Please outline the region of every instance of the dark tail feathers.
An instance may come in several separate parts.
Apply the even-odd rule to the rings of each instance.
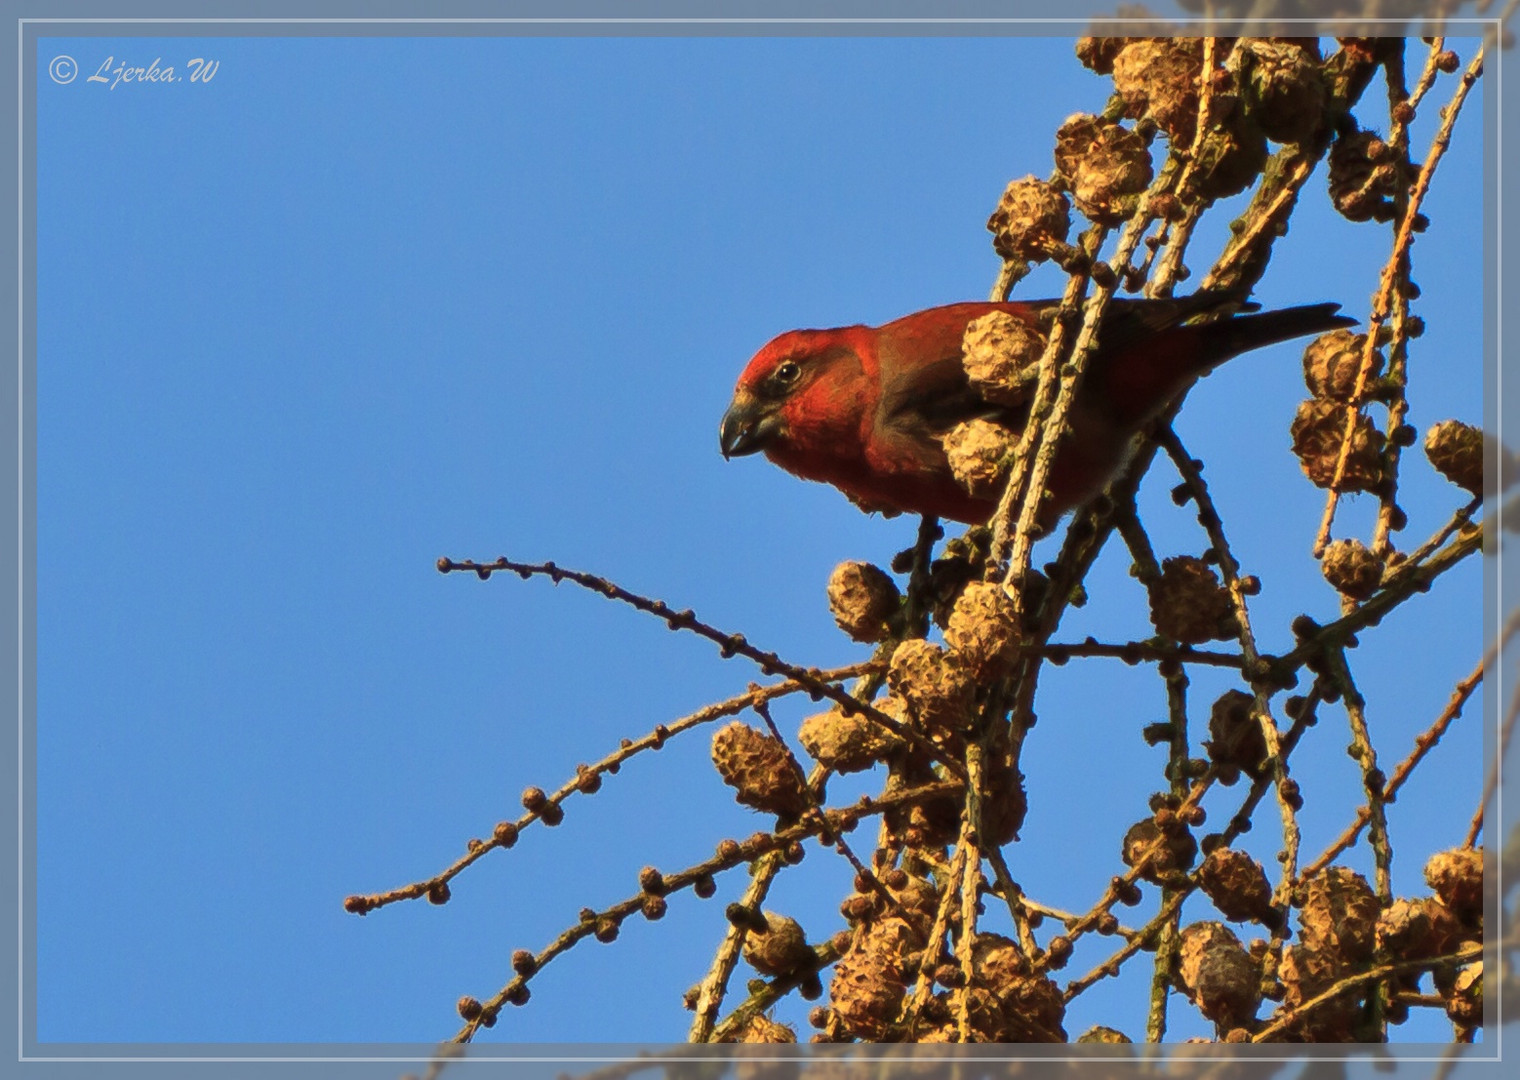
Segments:
[[[1337,313],[1341,305],[1334,302],[1299,306],[1257,313],[1237,315],[1200,328],[1206,336],[1207,344],[1202,353],[1210,359],[1210,368],[1241,353],[1291,339],[1356,325],[1357,320]]]

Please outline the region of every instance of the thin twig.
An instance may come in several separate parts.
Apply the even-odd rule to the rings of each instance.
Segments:
[[[1069,983],[1063,993],[1064,1000],[1069,1001],[1103,978],[1116,976],[1123,963],[1137,952],[1172,918],[1185,900],[1198,886],[1200,870],[1196,869],[1189,874],[1187,888],[1176,887],[1152,919],[1129,937],[1124,946],[1083,975]],[[1270,776],[1264,775],[1253,781],[1252,787],[1220,836],[1219,847],[1229,846],[1248,827],[1253,813],[1270,782]],[[1315,722],[1314,710],[1319,699],[1316,691],[1311,691],[1293,724],[1281,741],[1285,760],[1290,757],[1304,730]],[[1095,924],[1098,912],[1108,910],[1118,897],[1112,882],[1092,911],[1074,923],[1068,923],[1068,932],[1074,941],[1083,928]],[[1212,782],[1212,772],[1199,780],[1188,802],[1195,805]],[[1129,873],[1115,880],[1132,884],[1139,876],[1139,869],[1132,867]]]
[[[814,955],[811,970],[783,976],[773,977],[751,991],[750,996],[714,1027],[708,1042],[725,1044],[746,1027],[752,1019],[769,1008],[805,980],[836,961],[843,954],[837,934],[813,948]]]
[[[1328,489],[1325,509],[1313,548],[1316,559],[1322,555],[1328,543],[1346,467],[1350,457],[1356,423],[1360,413],[1360,404],[1372,367],[1372,360],[1380,329],[1389,316],[1395,291],[1407,277],[1408,260],[1420,207],[1429,189],[1434,172],[1449,147],[1453,128],[1468,93],[1481,72],[1485,47],[1480,44],[1451,98],[1442,111],[1442,122],[1432,141],[1426,159],[1409,192],[1407,207],[1399,223],[1390,257],[1385,264],[1369,317],[1362,359],[1355,385],[1346,408],[1346,419],[1335,469]]]
[[[1451,723],[1461,715],[1463,707],[1482,679],[1485,666],[1481,661],[1468,676],[1457,683],[1451,699],[1429,729],[1416,738],[1414,749],[1396,768],[1383,789],[1380,805],[1392,801],[1414,769],[1440,740]],[[1368,805],[1358,808],[1356,819],[1322,854],[1300,872],[1300,880],[1306,880],[1319,872],[1353,844],[1373,815]]]
[[[1483,792],[1464,841],[1464,847],[1473,848],[1483,829],[1487,807],[1497,788],[1499,772],[1506,755],[1517,721],[1520,717],[1520,683],[1517,683],[1511,697],[1511,701],[1501,725],[1497,750],[1486,779]]]
[[[472,843],[465,855],[433,877],[379,894],[351,896],[345,900],[345,909],[352,913],[363,914],[398,901],[420,898],[432,894],[493,848],[511,848],[523,829],[544,818],[546,808],[557,808],[567,799],[578,792],[594,792],[604,776],[617,773],[623,762],[644,751],[660,749],[670,738],[692,728],[724,717],[737,715],[759,704],[808,689],[803,684],[790,680],[762,688],[752,688],[744,694],[707,706],[670,723],[657,725],[652,732],[636,740],[624,740],[617,750],[591,765],[579,767],[575,778],[548,795],[539,808],[527,812],[514,822],[502,822],[495,827],[492,840]],[[852,678],[882,666],[874,660],[816,673],[820,678],[832,682]]]
[[[1459,966],[1480,958],[1484,947],[1481,943],[1473,943],[1457,951],[1437,957],[1393,962],[1376,966],[1346,977],[1296,1007],[1280,1010],[1273,1020],[1253,1034],[1250,1042],[1257,1043],[1270,1041],[1322,1005],[1343,995],[1391,976],[1409,972],[1430,970],[1450,964]]]
[[[1052,322],[1049,337],[1039,363],[1039,375],[1025,426],[1014,454],[1012,468],[992,518],[993,530],[989,564],[999,564],[1010,544],[1009,533],[1015,522],[1015,509],[1032,500],[1038,506],[1040,494],[1037,488],[1031,496],[1026,496],[1041,440],[1047,437],[1047,428],[1056,422],[1055,408],[1059,397],[1061,359],[1066,343],[1068,318],[1078,310],[1088,278],[1080,273],[1070,277]],[[1095,225],[1084,233],[1080,241],[1081,248],[1090,260],[1100,248],[1107,230]]]
[[[835,835],[853,830],[861,818],[935,799],[960,794],[961,784],[949,780],[932,782],[877,798],[862,797],[859,802],[769,833],[758,833],[743,842],[724,841],[714,856],[671,875],[662,875],[661,896],[687,889],[722,872],[785,850],[792,844],[817,835],[824,828]],[[642,892],[599,911],[587,909],[576,926],[570,927],[522,965],[516,976],[482,1004],[484,1010],[477,1019],[467,1022],[453,1038],[454,1042],[469,1042],[480,1028],[494,1022],[504,1004],[523,1005],[528,999],[527,984],[546,964],[581,941],[619,923],[644,907],[648,894]]]
[[[1378,622],[1416,592],[1428,590],[1435,579],[1482,549],[1483,524],[1471,524],[1459,530],[1452,542],[1421,561],[1407,560],[1385,579],[1382,588],[1353,612],[1333,622],[1325,624],[1274,663],[1285,670],[1295,669],[1333,643],[1342,642],[1350,635]]]
[[[1158,442],[1172,459],[1198,508],[1198,518],[1208,535],[1234,610],[1246,673],[1253,695],[1252,715],[1261,729],[1267,753],[1266,763],[1277,791],[1283,833],[1282,876],[1274,897],[1274,906],[1286,908],[1297,861],[1300,833],[1296,815],[1297,800],[1292,790],[1282,753],[1279,733],[1269,707],[1269,690],[1261,676],[1266,670],[1255,642],[1238,565],[1224,535],[1222,522],[1196,464],[1169,425],[1157,435]]]
[[[1361,767],[1364,790],[1367,800],[1357,815],[1369,825],[1369,838],[1374,858],[1374,888],[1380,903],[1387,904],[1392,902],[1391,874],[1392,854],[1387,825],[1386,804],[1390,796],[1386,782],[1378,766],[1376,752],[1372,744],[1365,713],[1365,699],[1357,687],[1343,649],[1338,648],[1327,652],[1327,673],[1341,693],[1352,734],[1350,750]]]
[[[1089,638],[1082,643],[1048,642],[1043,645],[1030,645],[1027,651],[1059,665],[1072,658],[1109,658],[1118,659],[1129,665],[1145,662],[1192,663],[1237,669],[1244,667],[1245,659],[1241,654],[1206,650],[1160,638],[1116,644],[1104,643]]]
[[[712,1042],[714,1027],[732,974],[737,965],[747,933],[747,927],[736,920],[730,920],[723,938],[706,975],[699,985],[695,1013],[688,1035],[689,1043]],[[763,854],[752,866],[750,883],[737,903],[746,909],[759,912],[776,875],[784,864],[784,853],[778,849]]]
[[[502,557],[489,564],[440,558],[437,565],[441,573],[472,571],[484,580],[499,571],[512,572],[525,579],[532,576],[546,576],[557,584],[565,580],[663,619],[672,630],[688,630],[717,644],[724,659],[738,654],[752,661],[767,675],[781,674],[801,684],[815,700],[825,697],[840,705],[845,715],[861,714],[915,746],[958,776],[964,778],[964,766],[946,754],[929,739],[868,703],[821,679],[817,670],[790,664],[776,654],[753,647],[742,634],[724,632],[699,620],[690,609],[672,610],[664,601],[652,599],[631,592],[604,578],[559,567],[553,561],[536,564],[514,562]]]
[[[898,1021],[904,1027],[907,1037],[911,1039],[922,1009],[932,990],[934,971],[939,962],[942,945],[955,904],[956,893],[951,884],[959,878],[966,856],[966,846],[957,844],[945,879],[935,917],[924,949],[920,955],[918,975],[911,993],[905,994]]]

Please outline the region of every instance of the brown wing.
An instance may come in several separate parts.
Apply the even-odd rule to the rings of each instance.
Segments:
[[[993,419],[1017,431],[1027,422],[1028,405],[1007,406],[989,402],[972,387],[963,368],[961,346],[966,323],[992,311],[1005,311],[1045,334],[1058,300],[1008,303],[970,302],[926,310],[882,326],[878,331],[878,354],[881,366],[882,395],[878,417],[879,429],[918,439],[941,435],[957,424],[975,418]],[[1238,302],[1230,293],[1200,292],[1177,299],[1112,299],[1106,307],[1088,377],[1107,381],[1106,371],[1113,358],[1132,353],[1196,315],[1233,303],[1237,311],[1254,311],[1259,305]]]
[[[878,415],[878,428],[917,439],[938,437],[959,423],[979,417],[993,419],[1017,429],[1027,419],[1027,406],[1010,407],[989,402],[970,385],[962,360],[962,340],[967,322],[993,311],[1003,311],[1034,324],[1054,302],[1047,302],[998,304],[982,302],[956,304],[924,311],[879,328],[878,347],[882,392]]]

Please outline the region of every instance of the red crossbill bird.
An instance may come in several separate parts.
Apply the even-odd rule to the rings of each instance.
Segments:
[[[968,322],[993,311],[1005,312],[1037,334],[1048,334],[1057,300],[1000,303],[968,302],[926,309],[882,325],[787,331],[766,344],[745,367],[720,426],[720,448],[725,458],[760,453],[798,477],[832,484],[864,508],[938,516],[968,523],[986,523],[996,507],[996,493],[972,495],[952,473],[942,439],[955,425],[978,417],[993,420],[1018,433],[1028,421],[1029,402],[1012,405],[990,402],[968,377],[962,358],[962,337]],[[1185,321],[1237,298],[1202,291],[1181,299],[1113,299],[1107,307],[1053,467],[1041,519],[1047,526],[1100,491],[1125,462],[1133,436],[1205,373],[1240,353],[1286,340],[1354,324],[1333,302],[1244,314],[1198,323]]]

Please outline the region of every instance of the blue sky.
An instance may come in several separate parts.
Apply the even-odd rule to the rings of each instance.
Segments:
[[[517,809],[524,786],[558,787],[575,765],[760,678],[699,640],[564,585],[437,574],[439,557],[556,559],[672,602],[799,662],[829,666],[865,657],[829,620],[822,585],[841,558],[886,562],[912,539],[914,522],[864,517],[831,489],[799,482],[760,460],[722,461],[716,427],[743,362],[771,336],[790,327],[881,322],[926,306],[985,296],[998,269],[983,223],[1008,179],[1050,172],[1052,132],[1069,113],[1101,109],[1111,84],[1080,67],[1064,38],[218,38],[42,39],[37,82],[37,1021],[42,1041],[430,1041],[456,1030],[455,998],[494,992],[516,947],[540,948],[576,916],[635,891],[639,867],[682,868],[765,822],[733,804],[708,763],[708,728],[632,762],[552,831],[536,827],[459,878],[449,905],[403,904],[356,919],[340,901],[430,876]],[[1010,862],[1033,897],[1084,910],[1118,867],[1117,839],[1158,782],[1163,757],[1138,734],[1166,708],[1155,672],[1093,660],[1050,671],[1024,764],[1032,810]],[[1303,391],[1294,344],[1239,359],[1194,389],[1177,430],[1207,472],[1238,555],[1265,586],[1251,609],[1264,649],[1285,651],[1294,613],[1333,617],[1336,600],[1307,554],[1323,501],[1287,450],[1287,427]],[[504,1016],[490,1038],[511,1041],[667,1040],[685,1035],[679,992],[699,979],[743,879],[731,875],[713,902],[679,895],[662,923],[629,922],[615,946],[583,945],[535,979],[533,1002]],[[1480,418],[1481,102],[1474,97],[1426,207],[1436,225],[1415,247],[1428,329],[1412,360],[1411,423]],[[1481,569],[1474,563],[1368,635],[1356,656],[1385,768],[1396,764],[1479,657]],[[1363,319],[1389,233],[1331,215],[1319,175],[1257,294],[1266,306],[1335,300]],[[1398,893],[1417,894],[1425,854],[1461,841],[1477,787],[1478,709],[1472,708],[1391,810]],[[1358,788],[1342,716],[1329,709],[1296,758],[1310,858],[1349,822]],[[1145,600],[1117,546],[1103,557],[1060,640],[1145,638]],[[838,928],[849,868],[815,847],[772,900],[821,936]],[[1202,552],[1201,532],[1166,496],[1176,477],[1159,463],[1141,505],[1161,554]],[[1462,501],[1413,451],[1403,474],[1413,548]],[[217,60],[210,82],[116,86],[85,81],[107,57],[133,63]],[[1097,1022],[1143,1033],[1143,998],[1130,986],[1085,994],[1067,1016],[1072,1036]],[[1201,276],[1232,213],[1217,209],[1189,259]],[[1200,726],[1228,679],[1198,671],[1191,700]],[[1245,845],[1272,866],[1276,810],[1265,810]],[[1366,498],[1344,507],[1338,535],[1368,536],[1374,510]],[[82,77],[56,85],[46,67],[60,53],[75,57]],[[1050,296],[1060,276],[1040,271],[1016,295]],[[1221,822],[1241,797],[1238,787],[1205,804]],[[1444,1038],[1444,1024],[1411,1022],[1399,1036]],[[812,709],[792,702],[775,710],[785,731]],[[1433,104],[1414,129],[1420,154],[1432,131]],[[1072,976],[1105,956],[1101,945],[1074,958]]]

